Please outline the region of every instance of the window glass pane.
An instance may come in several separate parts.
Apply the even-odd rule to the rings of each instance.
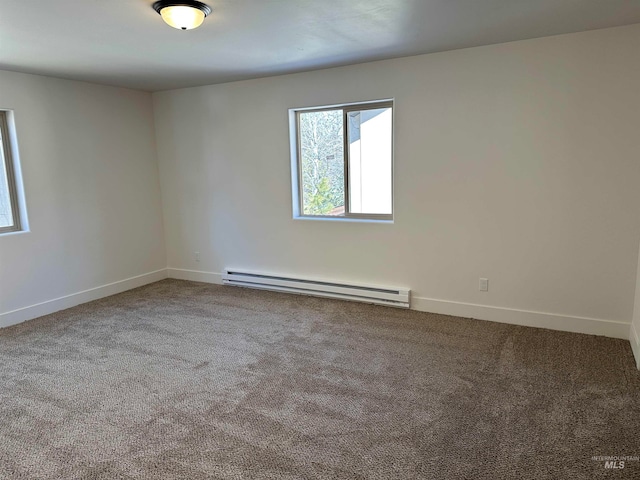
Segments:
[[[316,215],[343,216],[345,209],[344,176],[343,110],[334,110],[310,112],[300,112],[299,117],[299,123],[302,193],[302,207],[304,215]]]
[[[12,213],[12,208],[10,195],[9,191],[7,170],[6,167],[6,160],[4,156],[4,150],[2,134],[2,130],[0,128],[0,228],[6,227],[10,227],[14,225],[14,221]]]
[[[348,112],[349,186],[350,212],[357,214],[392,214],[392,107]]]

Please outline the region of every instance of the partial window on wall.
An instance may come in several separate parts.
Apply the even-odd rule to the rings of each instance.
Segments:
[[[15,171],[15,166],[12,151],[11,139],[9,134],[8,119],[7,111],[0,111],[0,234],[10,232],[21,230],[21,223],[20,214],[18,206],[18,196]]]
[[[294,145],[292,145],[292,166],[294,173],[294,217],[391,220],[393,216],[393,104],[391,100],[366,103],[292,110],[292,119],[295,123]]]

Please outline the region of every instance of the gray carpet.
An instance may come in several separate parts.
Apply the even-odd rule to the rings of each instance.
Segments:
[[[550,331],[359,304],[173,280],[167,280],[0,331],[0,479],[107,479],[130,478],[196,479],[309,479],[313,478],[386,479],[551,479],[640,478],[640,462],[627,461],[623,470],[607,470],[595,455],[640,456],[640,378],[627,341]]]

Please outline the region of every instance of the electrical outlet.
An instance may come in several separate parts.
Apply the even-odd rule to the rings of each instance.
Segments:
[[[480,278],[479,281],[479,290],[482,291],[488,291],[489,284],[488,286],[488,284],[489,280],[486,278]]]
[[[200,252],[196,251],[195,253],[194,251],[194,257],[196,262],[199,262],[200,260]]]

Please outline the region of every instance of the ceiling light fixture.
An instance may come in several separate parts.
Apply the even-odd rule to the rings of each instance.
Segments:
[[[212,11],[210,7],[205,4],[198,1],[187,0],[183,1],[175,1],[162,0],[154,2],[153,6],[154,10],[160,14],[165,22],[172,27],[182,30],[187,30],[196,28],[202,24],[204,20]]]

